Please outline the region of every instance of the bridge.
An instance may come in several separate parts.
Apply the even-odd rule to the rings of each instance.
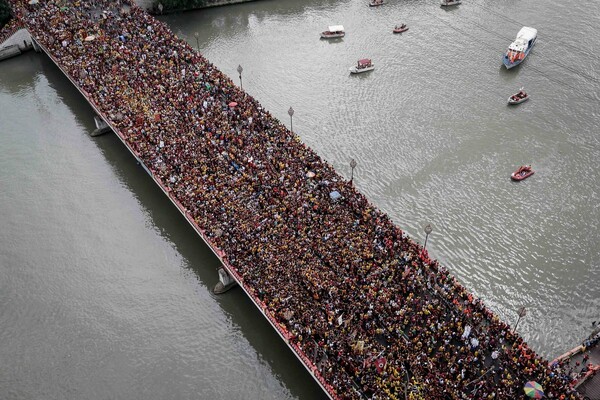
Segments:
[[[159,21],[127,1],[60,2],[10,0],[17,19],[31,34],[34,48],[45,53],[67,77],[133,155],[222,263],[222,283],[237,282],[330,399],[516,399],[525,397],[523,387],[529,380],[541,383],[547,396],[577,399],[577,395],[548,369],[548,364],[516,334],[423,249],[328,164],[250,96]]]

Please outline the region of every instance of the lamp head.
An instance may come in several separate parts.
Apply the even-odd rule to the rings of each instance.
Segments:
[[[432,228],[431,224],[427,224],[424,229],[425,232],[428,236],[433,230],[433,226]]]

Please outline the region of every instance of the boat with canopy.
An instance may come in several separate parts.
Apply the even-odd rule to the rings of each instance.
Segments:
[[[345,36],[344,26],[340,25],[331,25],[333,26],[329,26],[327,31],[321,32],[321,38],[327,38],[325,39],[334,38],[340,38]]]
[[[356,74],[371,71],[375,68],[373,63],[372,63],[371,59],[365,59],[367,58],[358,60],[357,65],[354,66],[349,69],[352,74]]]

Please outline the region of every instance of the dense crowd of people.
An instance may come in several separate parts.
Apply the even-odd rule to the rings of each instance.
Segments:
[[[12,19],[0,29],[0,45],[8,39],[16,32],[21,28],[22,28],[22,25],[20,21],[16,19]]]
[[[289,333],[291,342],[300,349],[319,374],[333,389],[332,397],[343,399],[523,399],[523,385],[532,380],[541,383],[548,398],[575,399],[579,397],[561,379],[555,379],[546,362],[478,299],[473,297],[444,267],[429,259],[426,252],[323,160],[258,103],[163,24],[128,2],[102,0],[68,2],[40,0],[37,4],[11,0],[19,18],[106,117],[154,175],[175,196],[243,280],[244,286],[267,306],[267,312]]]
[[[584,381],[597,373],[600,369],[600,363],[598,363],[598,355],[600,355],[600,327],[595,329],[594,333],[584,340],[581,345],[557,359],[551,363],[552,374],[566,383],[572,386]]]

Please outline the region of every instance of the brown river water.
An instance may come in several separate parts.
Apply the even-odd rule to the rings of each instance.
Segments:
[[[161,19],[238,83],[237,65],[243,65],[243,87],[289,127],[288,107],[294,107],[293,130],[348,179],[350,158],[357,161],[353,182],[417,241],[423,242],[426,223],[434,225],[426,248],[505,321],[515,324],[520,305],[529,311],[517,329],[536,351],[551,359],[576,345],[588,333],[591,321],[600,319],[600,79],[600,3],[596,1],[465,0],[460,6],[444,10],[437,1],[391,0],[383,7],[369,8],[366,1],[266,0],[165,16]],[[314,399],[326,397],[240,289],[217,297],[209,292],[217,281],[218,261],[113,134],[91,139],[93,110],[47,57],[31,52],[0,64],[0,398],[6,399]],[[538,28],[538,41],[525,63],[509,72],[502,65],[502,54],[523,25]],[[347,37],[336,41],[319,40],[319,32],[334,24],[344,24]],[[373,59],[375,71],[351,77],[347,69],[364,56]],[[521,183],[510,182],[509,175],[520,164],[532,164],[536,174]],[[506,99],[523,85],[532,98],[521,106],[509,107]],[[403,21],[410,31],[393,36],[392,27]]]

